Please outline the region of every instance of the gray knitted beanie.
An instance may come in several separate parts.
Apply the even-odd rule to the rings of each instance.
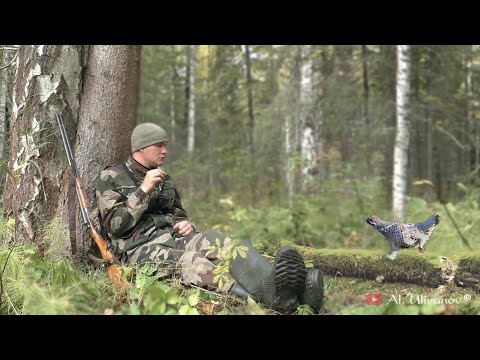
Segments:
[[[150,123],[143,123],[136,126],[132,133],[131,137],[131,141],[132,153],[138,150],[149,146],[155,144],[168,141],[167,135],[164,129],[156,124]]]

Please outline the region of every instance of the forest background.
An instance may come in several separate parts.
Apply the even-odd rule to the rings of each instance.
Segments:
[[[286,240],[316,248],[355,248],[387,250],[387,243],[364,221],[371,213],[385,219],[421,222],[437,211],[441,216],[441,224],[427,244],[428,250],[448,257],[469,250],[461,240],[462,235],[475,250],[479,247],[478,211],[480,155],[479,102],[479,47],[474,45],[175,45],[153,46],[4,46],[0,47],[2,60],[0,99],[0,187],[3,212],[4,241],[10,239],[13,232],[26,244],[36,244],[41,252],[66,256],[86,254],[91,242],[77,212],[76,240],[66,230],[68,181],[66,161],[52,110],[63,112],[71,141],[90,199],[94,201],[93,183],[100,169],[128,157],[130,131],[136,123],[153,122],[165,128],[170,135],[169,154],[165,170],[172,176],[180,191],[185,208],[199,229],[217,229],[243,239],[249,238],[258,243],[276,243]]]

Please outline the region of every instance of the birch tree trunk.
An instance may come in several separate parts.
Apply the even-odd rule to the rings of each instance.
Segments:
[[[12,79],[16,69],[18,52],[19,46],[4,46],[2,50],[2,55],[0,55],[0,76],[0,166],[5,167],[7,166],[8,158],[8,139],[9,119],[11,111],[11,97]],[[3,192],[7,173],[4,168],[0,173],[0,203],[3,203]]]
[[[293,206],[292,197],[295,191],[296,179],[296,169],[294,168],[293,159],[300,149],[299,140],[299,117],[300,113],[299,108],[300,97],[301,69],[300,65],[301,57],[300,48],[295,47],[292,52],[292,59],[288,92],[288,98],[286,102],[289,105],[285,111],[286,114],[284,122],[285,146],[286,163],[285,164],[285,181],[287,189],[289,205]],[[292,126],[293,128],[293,135],[292,132]]]
[[[289,206],[291,207],[293,204],[292,200],[294,191],[294,179],[292,165],[293,159],[292,161],[292,156],[291,135],[290,126],[291,116],[287,115],[284,118],[284,133],[285,139],[284,137],[286,159],[285,168],[285,179],[287,191]]]
[[[175,137],[176,129],[176,88],[177,78],[176,63],[174,59],[171,63],[170,91],[170,116],[171,122],[170,141],[172,146],[176,146],[176,135]],[[175,57],[176,50],[174,45],[170,46],[172,53],[172,57]]]
[[[405,216],[407,197],[407,181],[408,177],[407,170],[409,138],[408,100],[410,89],[409,74],[410,76],[410,50],[408,45],[397,45],[397,92],[396,96],[397,122],[394,155],[393,188],[393,214],[395,219],[399,221],[403,221]]]
[[[247,143],[251,164],[251,168],[254,169],[250,183],[250,192],[252,196],[252,203],[256,203],[257,192],[257,188],[256,184],[257,182],[256,173],[255,168],[256,170],[255,146],[254,141],[255,119],[254,113],[253,94],[253,83],[251,65],[251,53],[249,45],[245,45],[245,53],[244,51],[246,70],[246,85],[247,95],[248,117],[248,132],[247,130],[248,138]]]
[[[42,231],[44,226],[57,215],[61,216],[63,225],[67,223],[67,194],[71,187],[68,182],[67,162],[55,118],[55,112],[62,114],[67,132],[82,179],[83,186],[92,201],[94,180],[105,165],[124,161],[130,150],[130,134],[135,124],[139,74],[140,46],[91,46],[89,55],[87,46],[21,46],[13,95],[13,110],[11,126],[9,169],[20,167],[15,180],[9,179],[6,185],[4,206],[7,213],[15,217],[17,230],[26,243],[39,243],[41,256],[43,251]],[[80,239],[75,242],[75,237],[54,239],[65,252],[83,253],[89,249],[92,242],[81,222],[78,204],[74,204],[76,212],[69,220],[77,219],[70,225]],[[83,72],[87,58],[89,64]]]
[[[196,45],[188,45],[188,61],[190,72],[189,70],[188,85],[189,90],[188,105],[188,137],[187,149],[190,154],[192,154],[195,148],[195,142],[194,144],[195,136],[195,82],[196,64],[196,60],[195,56],[196,52]]]
[[[301,108],[300,125],[300,135],[301,155],[303,162],[301,171],[302,177],[301,188],[303,192],[306,192],[308,184],[308,179],[310,175],[310,171],[315,165],[316,154],[315,149],[315,135],[312,115],[313,109],[313,81],[311,53],[311,45],[306,45],[303,47],[302,56],[301,78],[300,95]]]
[[[469,151],[467,157],[468,158],[467,167],[471,171],[475,170],[478,165],[476,153],[477,152],[476,135],[476,131],[473,107],[474,96],[473,87],[473,75],[472,68],[473,64],[472,57],[472,45],[465,46],[465,88],[466,110],[466,132],[468,141],[467,142]]]
[[[8,83],[8,69],[3,67],[7,65],[8,59],[7,55],[8,51],[4,49],[0,58],[3,61],[0,61],[0,79],[0,161],[3,161],[5,153],[6,146],[7,117],[6,110],[7,91]],[[0,185],[2,180],[0,179]]]
[[[14,217],[19,238],[28,244],[37,243],[39,247],[39,254],[43,257],[44,245],[41,239],[42,225],[54,218],[62,201],[62,191],[65,181],[64,170],[67,166],[62,143],[58,135],[58,127],[55,120],[55,111],[66,114],[69,119],[77,116],[80,101],[81,83],[81,68],[82,46],[64,46],[24,45],[19,48],[17,71],[12,96],[13,106],[10,125],[10,145],[9,168],[14,171],[16,178],[7,177],[4,195],[4,207],[6,215]],[[69,134],[75,134],[76,128],[75,124],[69,128]],[[58,241],[65,241],[65,248],[70,248],[66,238]]]

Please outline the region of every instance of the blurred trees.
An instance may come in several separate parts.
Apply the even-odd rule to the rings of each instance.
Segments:
[[[258,201],[283,201],[297,193],[318,193],[322,187],[322,181],[344,175],[343,169],[352,167],[351,176],[357,179],[383,178],[386,201],[391,202],[397,107],[396,81],[397,61],[395,45],[197,45],[197,69],[195,83],[195,151],[187,166],[187,121],[184,115],[189,105],[184,89],[188,86],[188,62],[186,46],[143,46],[139,121],[154,121],[165,127],[172,136],[170,166],[176,169],[176,179],[184,188],[183,174],[193,181],[196,200],[214,193],[234,193],[247,203]],[[407,147],[406,192],[434,200],[456,199],[463,195],[457,183],[478,184],[480,144],[477,120],[479,113],[479,46],[414,45],[410,47],[409,110],[407,115],[410,143]]]

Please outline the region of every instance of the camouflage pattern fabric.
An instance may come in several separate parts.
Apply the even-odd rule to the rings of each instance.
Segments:
[[[161,187],[155,188],[149,195],[139,188],[148,169],[130,157],[124,165],[128,169],[128,173],[122,165],[107,167],[101,173],[96,184],[96,193],[102,224],[115,254],[123,264],[131,265],[148,262],[158,264],[162,275],[170,275],[177,271],[181,276],[181,280],[184,284],[213,288],[218,287],[213,282],[213,271],[218,260],[216,256],[217,252],[205,256],[210,245],[215,245],[216,239],[219,239],[223,252],[232,240],[221,232],[209,230],[200,233],[196,232],[186,237],[181,237],[173,227],[175,223],[185,220],[189,221],[187,213],[182,207],[180,197],[171,178],[167,175]],[[229,282],[222,290],[227,291],[231,284]]]

